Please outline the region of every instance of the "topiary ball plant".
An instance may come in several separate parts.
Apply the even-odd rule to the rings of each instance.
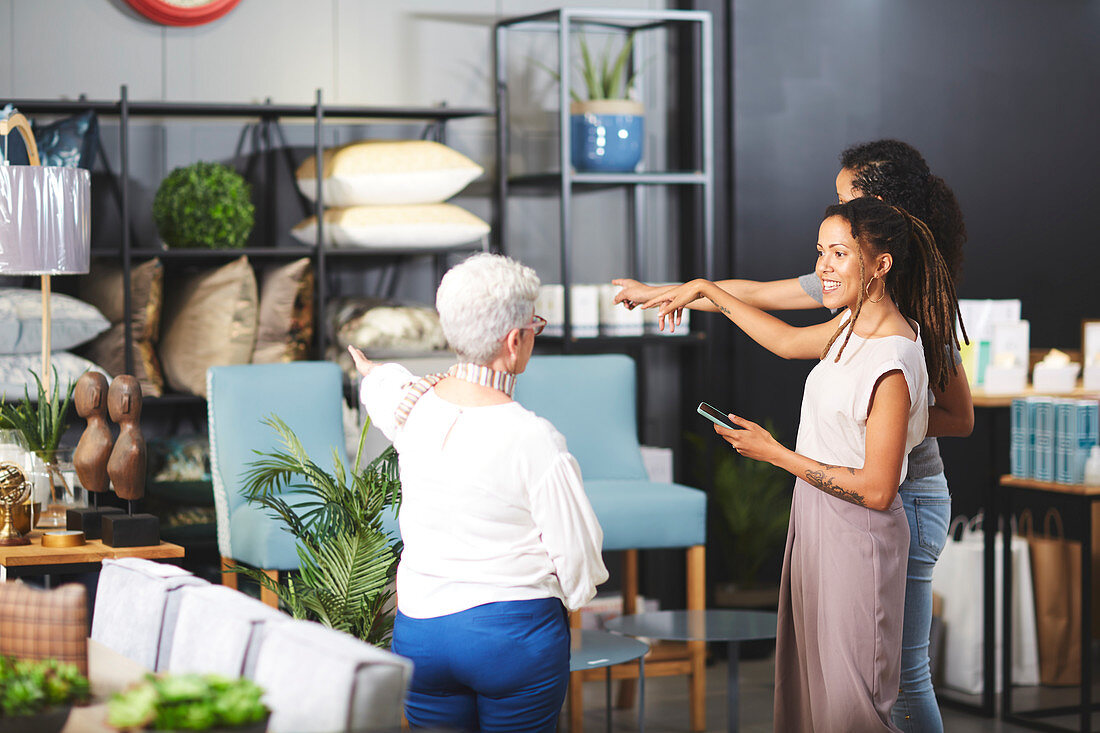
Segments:
[[[251,188],[241,175],[224,165],[210,162],[198,162],[193,164],[175,169],[161,182],[153,202],[153,218],[161,238],[169,247],[190,248],[243,248],[254,224],[254,207],[250,200]]]

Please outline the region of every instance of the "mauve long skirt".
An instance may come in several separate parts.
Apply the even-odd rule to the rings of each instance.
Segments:
[[[866,509],[830,496],[801,480],[796,480],[780,588],[775,683],[775,732],[864,733],[899,730],[891,723],[890,712],[898,695],[909,528],[899,496],[887,512]]]

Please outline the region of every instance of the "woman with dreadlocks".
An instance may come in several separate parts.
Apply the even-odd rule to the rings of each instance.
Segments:
[[[951,374],[943,390],[934,387],[929,394],[928,435],[909,455],[907,475],[899,490],[914,540],[910,543],[905,598],[901,684],[892,719],[906,733],[943,733],[943,725],[932,684],[928,650],[932,612],[931,579],[936,562],[945,543],[951,514],[951,498],[936,436],[968,436],[973,428],[974,416],[969,386],[961,368]],[[884,139],[848,147],[840,156],[841,168],[835,180],[836,194],[841,204],[859,196],[873,196],[907,211],[926,223],[956,285],[960,275],[962,248],[967,236],[962,213],[954,194],[943,179],[933,174],[920,152],[903,141]],[[765,282],[737,279],[717,281],[719,286],[745,303],[766,310],[790,310],[822,307],[824,293],[816,272],[801,277]],[[623,287],[614,299],[630,307],[648,300],[665,291],[666,286],[652,286],[624,278],[613,282]],[[715,305],[705,298],[688,305],[692,309],[716,311]],[[665,320],[678,321],[679,311]],[[961,356],[953,351],[956,364],[961,364]]]
[[[736,429],[714,428],[742,455],[774,464],[795,475],[796,481],[781,581],[776,669],[775,729],[780,731],[861,732],[898,730],[891,721],[901,671],[902,623],[910,529],[897,489],[906,473],[908,452],[926,436],[929,381],[942,389],[955,368],[950,349],[957,346],[954,324],[958,306],[949,270],[924,222],[873,197],[863,197],[828,208],[819,231],[817,270],[825,306],[840,312],[829,323],[796,328],[737,299],[712,281],[695,280],[665,292],[644,304],[666,317],[699,298],[706,298],[756,342],[785,358],[821,359],[807,378],[795,451],[780,445],[762,426],[731,414]]]

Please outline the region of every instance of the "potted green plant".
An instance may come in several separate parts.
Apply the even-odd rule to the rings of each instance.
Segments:
[[[634,33],[625,35],[617,55],[611,56],[611,38],[598,59],[594,56],[584,35],[579,38],[581,57],[579,68],[587,98],[583,98],[574,91],[570,108],[571,122],[571,160],[574,168],[579,171],[612,172],[629,172],[634,170],[641,161],[644,141],[644,106],[629,96],[636,74],[630,74],[629,62],[634,41]]]
[[[59,447],[61,438],[68,426],[66,421],[75,383],[70,381],[63,389],[55,368],[49,396],[38,374],[32,371],[37,387],[37,400],[32,400],[27,389],[21,402],[0,402],[0,428],[18,430],[24,437],[30,450],[37,456],[39,464],[32,496],[49,495],[47,506],[38,518],[38,525],[54,527],[65,527],[67,507],[79,504],[80,499],[73,481],[72,450]]]
[[[86,702],[89,696],[89,682],[73,665],[52,660],[18,660],[13,657],[0,656],[0,733],[30,732],[51,733],[63,729],[73,704]]]
[[[777,598],[778,578],[762,582],[761,573],[766,563],[775,559],[782,550],[789,522],[793,481],[788,473],[770,464],[745,458],[713,436],[706,440],[696,435],[688,435],[689,441],[695,449],[699,484],[711,486],[711,496],[723,527],[720,536],[729,582],[717,585],[715,602],[719,605],[741,607],[774,606]],[[764,426],[774,434],[774,428],[769,423]]]
[[[369,423],[363,427],[353,468],[349,473],[334,451],[332,473],[322,469],[306,453],[299,439],[285,423],[273,416],[263,422],[279,433],[284,449],[258,453],[259,457],[246,471],[244,491],[249,500],[271,510],[296,538],[301,571],[277,582],[258,570],[237,565],[231,570],[244,573],[276,594],[292,616],[316,621],[377,646],[388,647],[393,623],[391,584],[395,576],[401,543],[382,528],[383,514],[396,512],[401,496],[396,453],[391,446],[361,471],[359,457]]]
[[[249,679],[231,679],[214,674],[166,674],[157,676],[148,675],[140,682],[112,696],[107,705],[107,724],[119,730],[126,731],[148,730],[173,731],[178,730],[252,732],[259,733],[265,730],[270,712],[262,701],[263,690]]]
[[[161,238],[169,247],[218,249],[244,247],[254,224],[254,206],[251,201],[251,188],[241,175],[225,165],[209,162],[199,162],[174,169],[160,184],[153,202],[153,218]]]

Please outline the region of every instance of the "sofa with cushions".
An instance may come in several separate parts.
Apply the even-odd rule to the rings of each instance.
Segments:
[[[268,732],[358,731],[398,728],[405,694],[413,670],[411,661],[314,622],[296,620],[240,592],[206,582],[175,566],[131,558],[104,561],[92,619],[91,642],[105,647],[151,671],[213,673],[251,678],[265,690],[264,702],[272,709]]]

